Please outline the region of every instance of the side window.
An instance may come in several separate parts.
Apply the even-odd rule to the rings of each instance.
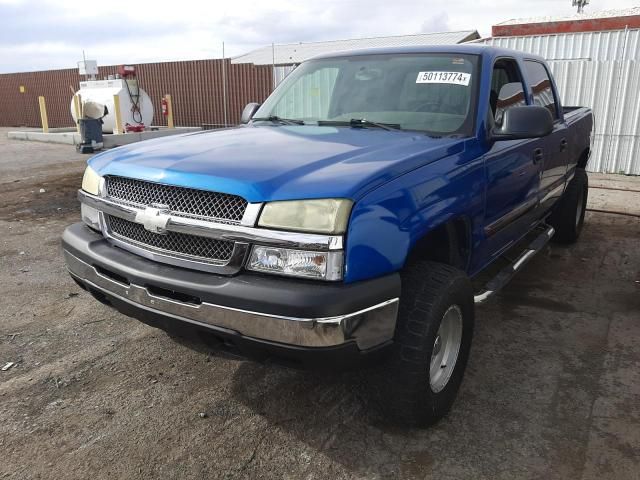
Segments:
[[[543,64],[535,61],[524,61],[528,79],[533,93],[534,104],[540,106],[547,108],[551,113],[554,119],[558,119],[558,114],[556,106],[556,101],[552,87],[552,84],[548,73]]]
[[[526,105],[526,99],[521,75],[518,66],[514,60],[506,59],[501,59],[496,62],[493,68],[491,85],[490,100],[490,112],[495,125],[501,125],[505,111],[513,107]]]

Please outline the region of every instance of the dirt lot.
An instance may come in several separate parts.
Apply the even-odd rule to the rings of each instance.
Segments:
[[[67,147],[6,140],[6,130],[0,130],[0,367],[10,360],[18,364],[0,374],[0,478],[93,479],[289,478],[586,479],[639,479],[640,471],[640,218],[589,212],[582,240],[572,248],[551,247],[532,261],[498,298],[479,309],[474,344],[467,375],[450,417],[428,430],[402,429],[386,425],[364,392],[367,375],[306,373],[234,359],[174,343],[166,334],[112,311],[78,289],[65,272],[58,240],[64,228],[79,218],[75,195],[86,158]],[[640,214],[640,193],[614,191],[620,207]],[[640,190],[639,179],[618,178],[616,188]],[[612,182],[594,175],[592,185],[606,185]],[[593,189],[594,197],[609,198],[602,189]],[[606,209],[617,209],[610,200]]]

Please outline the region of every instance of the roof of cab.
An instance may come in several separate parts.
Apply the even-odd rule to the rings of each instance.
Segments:
[[[311,60],[381,54],[392,54],[433,53],[440,53],[463,54],[487,56],[493,58],[502,57],[527,58],[531,58],[544,61],[543,57],[515,50],[491,46],[486,44],[472,43],[473,44],[443,45],[407,46],[399,47],[371,48],[355,50],[350,50],[315,56]]]

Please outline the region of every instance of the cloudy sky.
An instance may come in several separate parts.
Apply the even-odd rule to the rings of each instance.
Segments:
[[[336,39],[406,34],[437,31],[476,29],[484,36],[489,35],[491,25],[509,19],[535,16],[568,15],[575,12],[570,0],[449,0],[445,1],[381,0],[265,0],[259,1],[237,0],[175,0],[168,2],[153,0],[103,1],[71,0],[0,0],[0,73],[74,67],[85,49],[87,57],[103,65],[221,57],[223,40],[229,57],[272,43],[307,42]],[[626,8],[640,5],[640,0],[592,0],[586,11]]]

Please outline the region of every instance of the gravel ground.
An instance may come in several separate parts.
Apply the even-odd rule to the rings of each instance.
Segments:
[[[0,374],[0,478],[27,479],[125,478],[130,479],[289,478],[586,479],[639,479],[640,462],[640,218],[589,212],[582,240],[573,248],[550,247],[532,261],[497,299],[480,308],[469,367],[453,412],[443,421],[428,430],[401,429],[386,424],[366,394],[367,373],[318,374],[253,363],[210,352],[207,347],[176,343],[162,332],[112,311],[78,289],[65,272],[59,242],[63,228],[79,219],[75,195],[86,159],[67,146],[10,141],[0,128],[0,367],[9,361],[17,364]],[[622,193],[624,207],[635,204],[640,214],[640,193]],[[640,191],[638,178],[624,183]]]

